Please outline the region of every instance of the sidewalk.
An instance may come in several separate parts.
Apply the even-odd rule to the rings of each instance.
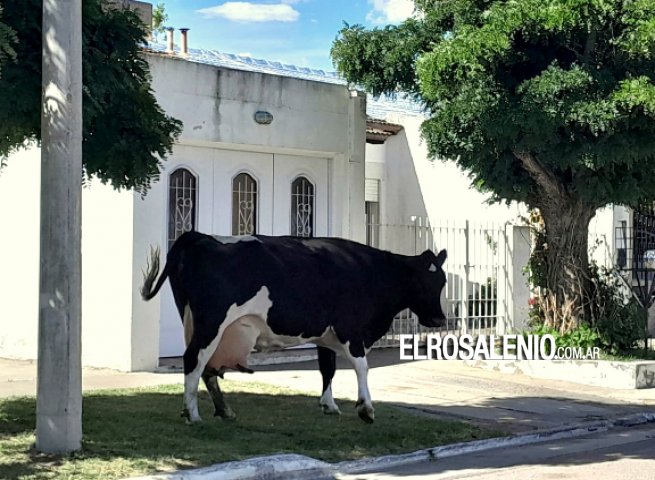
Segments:
[[[520,433],[560,427],[593,420],[613,419],[640,412],[655,412],[655,389],[641,390],[616,390],[557,381],[539,380],[520,374],[507,374],[469,367],[458,361],[422,361],[398,363],[398,349],[386,349],[372,352],[370,356],[369,387],[374,403],[384,401],[424,414],[453,419],[463,419],[478,425],[496,428],[511,433]],[[320,393],[321,379],[316,360],[297,363],[256,366],[254,375],[228,372],[225,377],[230,380],[264,382],[314,394],[318,400]],[[167,367],[168,372],[149,373],[145,372],[125,373],[110,370],[85,368],[83,374],[83,388],[87,390],[140,387],[164,384],[183,384],[183,375],[176,367],[176,362],[167,362],[173,367]],[[17,395],[34,395],[36,388],[36,362],[0,359],[0,398]],[[340,358],[339,365],[333,384],[334,395],[341,409],[353,408],[357,387],[354,371]]]

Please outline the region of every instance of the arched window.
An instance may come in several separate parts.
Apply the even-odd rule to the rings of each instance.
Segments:
[[[293,181],[291,187],[291,235],[302,237],[313,237],[314,233],[313,229],[314,223],[314,186],[307,178],[300,176]]]
[[[239,174],[233,179],[232,186],[233,191],[232,218],[232,235],[249,235],[256,234],[257,224],[257,182],[252,176],[244,172]]]
[[[197,178],[188,170],[184,168],[178,168],[170,174],[169,181],[168,231],[168,249],[182,233],[196,229],[197,206]]]

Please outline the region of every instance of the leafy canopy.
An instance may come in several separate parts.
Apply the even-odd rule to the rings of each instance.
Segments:
[[[149,30],[133,11],[102,7],[102,0],[83,0],[83,159],[86,176],[94,175],[117,188],[146,188],[159,173],[161,160],[171,153],[173,144],[181,131],[181,122],[166,115],[158,105],[151,89],[149,67],[140,50]],[[2,20],[16,33],[15,51],[1,67],[0,89],[0,157],[6,156],[29,140],[40,140],[42,2],[38,0],[23,0],[19,2],[5,2]],[[2,58],[3,30],[0,23],[0,62]]]
[[[407,92],[424,103],[429,116],[422,128],[431,156],[452,159],[469,171],[477,187],[494,193],[497,199],[523,201],[536,208],[548,197],[556,197],[595,208],[611,203],[632,204],[655,196],[655,1],[645,0],[416,0],[416,16],[396,26],[367,30],[357,25],[343,27],[333,45],[332,56],[338,71],[349,81],[361,85],[373,94]]]
[[[1,4],[0,6],[0,76],[2,71],[2,65],[8,60],[13,60],[15,57],[15,53],[13,46],[16,40],[15,32],[7,25],[2,20],[2,13],[3,9]]]

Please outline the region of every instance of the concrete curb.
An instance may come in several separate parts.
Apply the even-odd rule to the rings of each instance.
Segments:
[[[495,438],[454,444],[425,449],[407,454],[394,455],[341,463],[335,466],[340,473],[357,473],[376,468],[384,467],[388,468],[423,461],[429,461],[471,453],[505,447],[527,445],[565,438],[572,438],[591,433],[602,432],[618,427],[630,427],[655,421],[655,413],[643,412],[612,420],[603,420],[587,422],[530,433],[519,434],[512,436]]]
[[[333,473],[333,465],[306,456],[295,454],[282,454],[270,456],[254,458],[242,461],[236,461],[218,464],[203,468],[165,473],[139,477],[133,477],[128,480],[235,480],[256,479],[260,480],[285,479],[322,478],[331,477]]]
[[[655,422],[655,412],[642,412],[619,418],[600,420],[516,435],[447,445],[424,449],[405,454],[391,455],[367,459],[332,464],[301,455],[293,454],[286,454],[255,458],[244,461],[223,463],[204,468],[133,478],[128,480],[263,480],[286,479],[334,479],[336,474],[348,474],[359,473],[379,468],[391,468],[426,461],[434,461],[439,459],[505,447],[520,446],[608,431],[613,428],[635,426]]]

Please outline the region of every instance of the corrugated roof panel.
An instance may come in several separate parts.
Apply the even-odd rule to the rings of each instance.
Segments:
[[[306,80],[335,84],[347,85],[346,81],[338,76],[337,72],[331,72],[292,65],[261,59],[255,59],[251,57],[225,53],[213,50],[190,48],[185,59],[189,61],[240,70],[279,75]],[[374,118],[384,119],[388,113],[412,114],[425,117],[424,106],[399,93],[394,99],[383,95],[378,98],[374,98],[370,95],[367,96],[367,115]],[[166,46],[158,43],[148,43],[147,48],[155,52],[166,53]]]

